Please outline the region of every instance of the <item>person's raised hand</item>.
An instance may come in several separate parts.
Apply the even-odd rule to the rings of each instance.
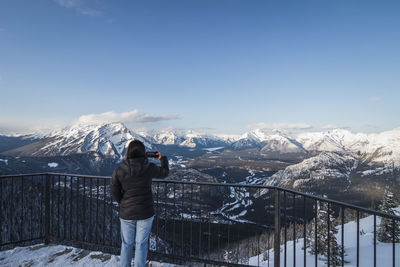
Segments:
[[[154,151],[158,154],[158,159],[161,159],[162,155],[158,150]]]

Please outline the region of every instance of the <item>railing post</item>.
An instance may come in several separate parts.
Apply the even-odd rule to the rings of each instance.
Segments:
[[[274,190],[275,196],[275,201],[274,222],[274,267],[280,267],[280,229],[281,231],[280,218],[281,215],[280,210],[280,193],[279,189],[275,188]]]
[[[48,244],[49,242],[49,237],[50,219],[50,178],[49,174],[46,174],[45,191],[45,240],[45,244]]]

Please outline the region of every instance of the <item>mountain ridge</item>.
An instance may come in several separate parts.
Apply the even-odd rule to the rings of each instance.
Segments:
[[[277,130],[272,131],[260,129],[255,129],[240,135],[206,134],[193,131],[180,131],[171,129],[149,132],[131,130],[122,123],[106,123],[104,124],[80,125],[69,126],[63,129],[54,131],[41,137],[35,134],[19,137],[33,140],[30,144],[3,152],[4,155],[15,156],[27,155],[40,156],[68,155],[76,153],[97,152],[105,156],[121,160],[126,151],[128,141],[137,139],[145,143],[146,148],[150,150],[160,145],[167,146],[174,146],[191,149],[201,149],[213,147],[222,147],[237,150],[255,148],[264,154],[299,154],[308,157],[321,152],[349,152],[361,155],[372,162],[383,165],[393,165],[400,166],[400,128],[374,134],[356,133],[343,129],[336,129],[320,132],[307,132],[290,135]],[[23,153],[24,148],[26,153]]]

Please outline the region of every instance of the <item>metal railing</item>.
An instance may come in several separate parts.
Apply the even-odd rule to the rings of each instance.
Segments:
[[[373,243],[370,248],[373,258],[372,266],[381,266],[377,260],[377,218],[391,222],[392,228],[392,265],[396,266],[396,258],[399,254],[395,229],[400,222],[400,217],[338,201],[333,200],[279,187],[256,185],[211,183],[154,179],[152,189],[156,213],[149,241],[149,258],[179,263],[184,265],[257,266],[297,266],[322,266],[319,261],[323,259],[328,266],[344,266],[347,260],[345,252],[345,223],[354,220],[356,224],[356,266],[360,266],[360,220],[367,215],[373,216]],[[112,202],[109,192],[109,177],[48,173],[0,176],[0,249],[5,249],[20,244],[30,244],[34,242],[63,243],[117,254],[121,243],[117,204]],[[321,235],[327,242],[325,247],[320,245]],[[301,246],[303,257],[299,258],[297,246]],[[313,261],[309,261],[310,251],[314,251]],[[336,236],[340,237],[340,241],[336,241]]]

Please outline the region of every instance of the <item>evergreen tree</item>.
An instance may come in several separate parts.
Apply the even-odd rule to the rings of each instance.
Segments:
[[[319,202],[317,204],[317,238],[315,241],[315,226],[313,223],[308,229],[308,231],[306,243],[309,248],[310,246],[310,253],[314,255],[317,254],[322,255],[328,257],[328,204]],[[336,237],[338,231],[336,227],[337,223],[333,215],[332,216],[333,212],[331,208],[329,208],[329,219],[330,223],[329,240],[329,248],[330,256],[329,254],[330,265],[334,267],[341,266],[341,256],[342,248],[338,245]]]
[[[377,232],[377,237],[378,241],[388,243],[393,241],[393,237],[396,242],[400,242],[400,229],[399,222],[396,222],[393,224],[393,220],[386,218],[381,218],[381,222]],[[382,203],[379,207],[381,211],[391,214],[396,215],[395,208],[399,205],[399,201],[391,191],[387,187],[385,190],[384,197]],[[394,237],[393,236],[393,227],[394,225]]]

